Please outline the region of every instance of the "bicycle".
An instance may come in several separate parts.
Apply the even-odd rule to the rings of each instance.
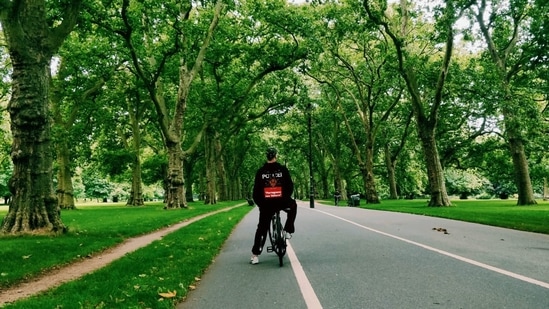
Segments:
[[[274,252],[278,255],[279,259],[279,266],[282,267],[283,265],[283,259],[286,252],[287,243],[286,242],[286,237],[284,234],[280,214],[281,210],[277,210],[274,214],[271,220],[271,223],[269,227],[268,233],[271,244],[271,246],[267,247],[267,252]],[[283,209],[284,211],[288,211],[290,209]]]

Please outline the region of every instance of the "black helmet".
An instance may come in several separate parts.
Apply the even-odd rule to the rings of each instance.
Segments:
[[[277,153],[277,152],[276,148],[272,147],[268,147],[270,148],[267,148],[266,153],[267,160],[269,160],[269,161],[276,157]]]

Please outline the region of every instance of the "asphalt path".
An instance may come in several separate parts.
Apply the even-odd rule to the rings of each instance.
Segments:
[[[348,207],[327,206],[316,203],[311,209],[308,202],[298,202],[296,232],[289,242],[288,254],[283,267],[279,267],[277,255],[264,251],[257,266],[249,264],[254,233],[258,218],[258,208],[254,209],[239,223],[198,285],[177,308],[181,309],[252,308],[268,309],[273,308],[391,308],[549,308],[549,236],[438,218]]]

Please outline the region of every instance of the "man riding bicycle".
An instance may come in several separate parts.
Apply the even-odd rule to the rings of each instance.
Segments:
[[[262,252],[271,219],[276,211],[288,209],[288,214],[284,229],[287,234],[292,234],[295,230],[294,224],[297,210],[297,204],[291,197],[293,193],[293,189],[294,185],[289,172],[286,167],[277,162],[277,150],[271,146],[266,152],[267,161],[257,172],[255,176],[253,192],[253,198],[259,209],[259,221],[256,231],[252,251],[251,264],[255,264],[259,263],[258,257]]]

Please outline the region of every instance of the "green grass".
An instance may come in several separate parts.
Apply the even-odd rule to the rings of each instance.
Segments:
[[[5,306],[5,308],[139,308],[174,308],[176,304],[180,303],[194,284],[218,253],[220,248],[235,226],[252,208],[248,207],[237,207],[237,208],[208,217],[172,233],[144,248],[138,250],[93,273],[40,295]],[[170,298],[163,298],[158,294],[176,291],[176,297]]]
[[[120,243],[126,239],[153,231],[202,214],[234,205],[238,202],[224,203],[219,203],[215,205],[205,205],[201,202],[189,203],[189,209],[164,210],[162,203],[149,204],[144,207],[127,207],[122,205],[90,207],[80,207],[76,210],[62,211],[62,220],[69,228],[69,232],[60,236],[0,236],[1,245],[0,250],[0,289],[11,286],[27,279],[34,277],[47,270],[58,266],[67,264],[94,254]],[[3,217],[7,211],[7,206],[4,211],[0,211],[0,216]]]
[[[516,206],[516,200],[452,200],[452,207],[427,207],[428,200],[385,200],[378,204],[365,204],[363,199],[360,205],[361,208],[381,210],[407,213],[445,218],[513,229],[538,233],[549,234],[549,201],[544,201],[538,200],[538,205],[526,206]],[[321,202],[333,205],[333,201],[323,201]],[[339,205],[346,205],[346,201],[344,201]]]

